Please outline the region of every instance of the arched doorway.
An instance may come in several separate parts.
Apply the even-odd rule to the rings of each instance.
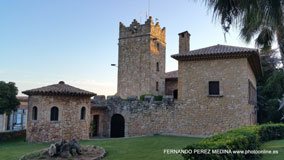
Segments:
[[[111,136],[112,138],[123,137],[125,136],[125,122],[123,116],[119,114],[114,114],[111,119]]]

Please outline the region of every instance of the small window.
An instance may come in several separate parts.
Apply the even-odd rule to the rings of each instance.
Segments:
[[[83,120],[85,119],[86,113],[86,109],[87,108],[83,107],[81,109],[80,119]]]
[[[37,120],[37,118],[38,110],[36,106],[35,105],[32,109],[32,120]]]
[[[209,95],[220,95],[220,90],[219,81],[209,81]]]
[[[159,91],[159,82],[156,82],[156,91]]]
[[[159,62],[157,62],[156,65],[156,71],[159,72]]]
[[[59,111],[59,109],[55,106],[51,108],[50,120],[53,121],[58,121]]]
[[[160,46],[158,42],[156,45],[157,47],[158,52],[160,50]]]

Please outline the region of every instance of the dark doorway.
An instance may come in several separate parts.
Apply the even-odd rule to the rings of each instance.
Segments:
[[[173,98],[176,99],[178,98],[178,90],[177,89],[173,91]]]
[[[7,123],[6,130],[10,130],[11,129],[10,124],[10,114],[7,114]]]
[[[93,136],[98,136],[99,128],[99,115],[94,115],[93,118],[93,127],[92,125],[93,129],[92,132],[93,132]]]
[[[113,138],[122,137],[126,136],[124,134],[125,126],[125,122],[123,116],[119,114],[114,114],[111,119],[111,137]]]

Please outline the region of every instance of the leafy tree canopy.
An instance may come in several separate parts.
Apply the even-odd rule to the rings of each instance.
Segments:
[[[271,49],[272,42],[276,40],[278,44],[279,48],[282,58],[282,64],[284,61],[284,0],[202,0],[207,7],[213,11],[213,17],[220,19],[220,22],[225,32],[229,32],[232,25],[234,25],[240,29],[240,35],[246,42],[250,42],[252,38],[256,37],[255,41],[256,45],[262,49],[268,50]]]
[[[11,82],[5,83],[4,81],[0,81],[0,114],[7,113],[9,114],[12,111],[16,109],[16,108],[20,103],[16,96],[18,94],[18,90],[16,86],[15,87],[15,83]]]

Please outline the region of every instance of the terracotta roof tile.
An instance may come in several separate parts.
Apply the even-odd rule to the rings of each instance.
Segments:
[[[180,61],[190,61],[203,60],[216,59],[237,58],[248,58],[248,60],[256,76],[257,75],[262,75],[262,71],[261,67],[259,54],[257,49],[248,48],[232,46],[224,45],[218,45],[220,44],[208,47],[190,51],[188,53],[184,54],[177,54],[170,56],[173,58]]]
[[[91,96],[89,97],[96,95],[95,93],[83,90],[69,85],[64,83],[65,82],[61,81],[57,84],[55,84],[39,88],[28,90],[21,92],[27,95],[65,95],[82,96]]]
[[[193,56],[210,55],[227,54],[231,54],[238,53],[236,54],[245,53],[256,53],[259,51],[256,49],[241,47],[239,47],[226,45],[222,45],[218,44],[219,45],[216,45],[204,48],[194,50],[190,51],[186,54],[178,54],[172,55],[172,57],[187,56]]]

